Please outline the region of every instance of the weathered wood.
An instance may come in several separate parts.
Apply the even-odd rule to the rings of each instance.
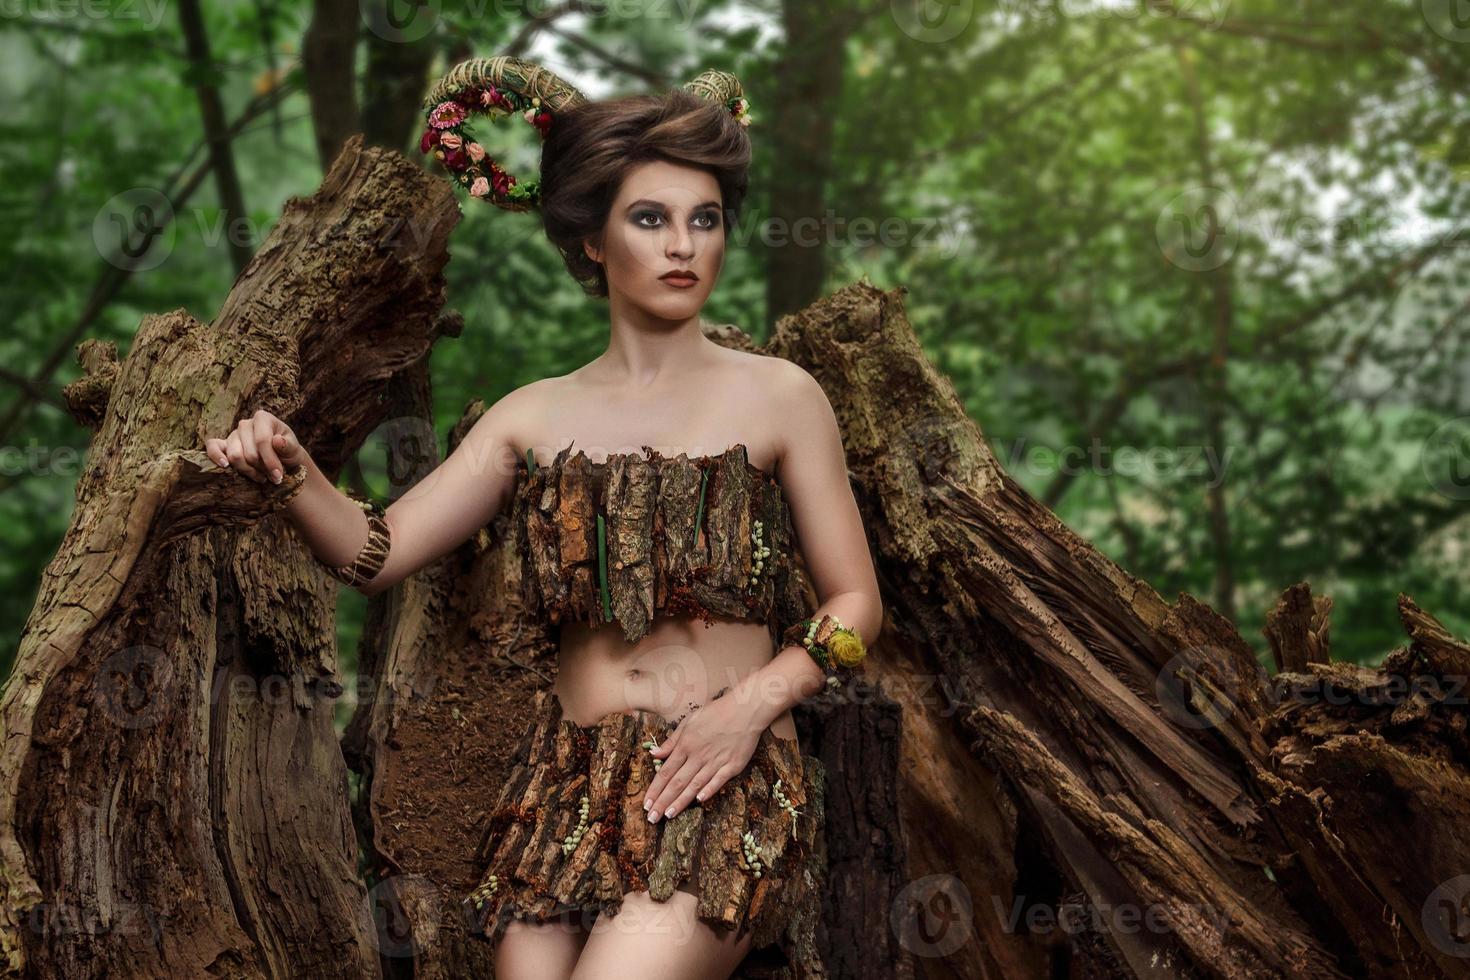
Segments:
[[[868,671],[900,694],[907,738],[899,796],[927,829],[940,821],[950,833],[910,834],[911,880],[963,866],[967,921],[919,920],[959,929],[965,942],[942,956],[935,941],[920,965],[948,976],[1048,976],[1067,969],[1108,976],[1463,976],[1466,959],[1425,911],[1437,896],[1448,909],[1459,897],[1443,893],[1466,865],[1452,815],[1465,813],[1465,701],[1432,692],[1465,677],[1466,648],[1403,598],[1405,624],[1416,642],[1374,671],[1326,662],[1327,604],[1296,591],[1272,623],[1287,661],[1302,661],[1311,675],[1284,674],[1274,686],[1231,624],[1186,594],[1172,605],[1109,561],[1032,499],[999,465],[948,383],[930,367],[902,314],[903,293],[860,283],[781,323],[770,351],[801,363],[823,384],[841,423],[853,482],[871,535],[896,643],[881,645]],[[1069,903],[1084,911],[1133,913],[1132,923],[1104,917],[1074,935],[1025,928],[1026,912],[1058,916]],[[1411,670],[1446,682],[1393,703],[1381,697]],[[840,786],[865,793],[866,771],[849,770]],[[973,758],[956,757],[954,737],[973,744]],[[999,785],[1003,806],[985,799]]]
[[[943,919],[951,914],[948,900],[964,886],[948,874],[926,881],[909,874],[907,837],[899,803],[906,779],[901,770],[907,735],[900,703],[885,695],[870,675],[853,678],[843,694],[824,692],[794,712],[804,750],[821,760],[827,772],[823,866],[825,870],[820,945],[828,975],[856,980],[908,980],[916,975],[916,963],[935,960],[933,943],[948,927],[913,929],[912,924],[927,911]],[[920,816],[912,823],[914,839],[945,845],[956,844],[950,834],[975,835],[974,826],[951,829]],[[972,939],[959,953],[968,961],[982,952]]]
[[[336,589],[276,511],[300,483],[266,487],[213,465],[199,447],[261,406],[287,419],[329,474],[382,418],[375,395],[386,380],[421,358],[449,321],[440,319],[447,237],[457,214],[452,191],[394,152],[364,149],[353,140],[311,199],[293,199],[210,325],[181,310],[145,317],[124,363],[108,345],[83,344],[81,361],[89,374],[66,392],[78,419],[96,428],[70,526],[42,581],[0,707],[0,962],[7,975],[34,977],[372,977],[380,973],[348,808],[347,778],[332,721],[339,683],[333,611]],[[417,231],[413,248],[390,247],[407,223]]]
[[[1263,632],[1269,641],[1276,669],[1297,672],[1305,670],[1308,664],[1325,664],[1330,662],[1329,639],[1329,616],[1332,604],[1330,597],[1312,594],[1307,583],[1298,583],[1285,591],[1268,614]]]
[[[332,739],[330,702],[339,694],[330,616],[333,585],[272,513],[291,492],[213,473],[197,445],[260,404],[288,418],[330,474],[384,415],[374,388],[412,376],[404,413],[426,403],[423,355],[456,321],[438,314],[453,195],[401,158],[352,143],[315,198],[294,202],[209,329],[180,311],[146,319],[125,364],[104,344],[83,345],[85,376],[65,393],[77,418],[98,429],[73,524],[47,573],[0,706],[0,954],[10,976],[486,976],[493,970],[489,948],[465,934],[456,899],[475,884],[491,803],[554,670],[555,632],[540,597],[567,604],[562,620],[600,621],[594,501],[607,499],[616,607],[637,630],[656,607],[704,613],[775,601],[781,623],[802,617],[811,601],[778,488],[733,451],[710,462],[704,519],[694,533],[701,464],[683,457],[597,466],[575,455],[538,470],[490,529],[372,604],[360,665],[373,690],[353,719],[342,749],[363,780],[355,815],[369,886],[356,884],[345,775]],[[805,749],[821,762],[824,828],[805,870],[824,890],[823,909],[790,976],[1176,976],[1407,977],[1465,975],[1463,817],[1470,803],[1469,647],[1404,596],[1399,611],[1411,641],[1375,669],[1329,662],[1329,601],[1294,585],[1269,615],[1267,633],[1281,673],[1269,679],[1233,626],[1187,594],[1172,604],[1102,556],[1003,472],[950,386],[929,364],[902,314],[902,295],[860,283],[782,322],[766,353],[791,358],[819,378],[837,413],[890,616],[862,683],[794,711]],[[773,899],[732,875],[742,799],[712,800],[711,848],[676,830],[655,855],[646,820],[624,820],[622,838],[661,895],[710,855],[710,913]],[[792,567],[743,595],[756,516]],[[580,850],[563,868],[611,902],[625,870]],[[610,805],[621,760],[600,759],[587,795]],[[1075,933],[1052,921],[1070,909],[1103,914]],[[521,856],[532,861],[559,840],[546,828]],[[382,248],[383,239],[408,225],[412,247]],[[771,976],[768,965],[748,960],[739,976]],[[452,436],[460,439],[484,406],[473,405]],[[721,341],[751,350],[748,337],[726,330]]]
[[[371,908],[379,925],[378,947],[388,974],[443,979],[493,975],[493,951],[465,933],[457,901],[481,869],[475,851],[490,788],[500,787],[509,771],[512,747],[527,733],[531,696],[552,679],[554,648],[540,619],[525,606],[520,550],[509,545],[517,523],[508,511],[469,542],[383,596],[384,618],[364,625],[376,628],[383,656],[361,663],[370,686],[344,737],[344,752],[362,780],[356,817],[367,857]],[[452,452],[485,408],[478,400],[449,434]]]
[[[601,513],[605,522],[610,607],[627,643],[636,642],[648,633],[657,613],[671,611],[703,617],[761,618],[761,611],[774,610],[767,623],[775,644],[783,630],[809,612],[808,591],[795,549],[789,511],[777,480],[750,464],[745,446],[739,444],[722,453],[695,461],[682,454],[670,459],[645,446],[645,456],[624,453],[596,462],[568,446],[533,474],[519,467],[516,496],[526,502],[522,515],[531,604],[542,609],[553,624],[582,620],[595,627],[606,622],[599,589],[595,518]],[[755,578],[755,520],[761,520],[762,543],[771,549]],[[699,513],[699,488],[705,480],[705,507]]]
[[[465,903],[478,927],[496,934],[511,917],[543,917],[569,909],[582,909],[590,926],[593,916],[616,915],[627,891],[646,889],[655,900],[666,900],[698,871],[698,916],[716,928],[750,928],[754,948],[776,943],[788,953],[791,977],[826,977],[813,952],[822,870],[810,862],[823,820],[823,768],[817,760],[803,757],[794,744],[763,731],[747,770],[703,805],[696,804],[657,826],[647,822],[641,803],[657,769],[645,746],[663,742],[676,727],[652,712],[608,715],[595,725],[577,725],[563,717],[555,694],[543,689],[534,697],[531,730],[518,746],[513,767],[489,812],[479,852],[487,872]],[[748,846],[761,865],[759,878],[747,857]]]
[[[634,455],[624,454],[612,457],[604,468],[603,498],[606,502],[607,568],[611,606],[618,621],[635,636],[646,635],[655,614],[654,599],[655,557],[652,553],[655,510],[658,497],[659,465]]]

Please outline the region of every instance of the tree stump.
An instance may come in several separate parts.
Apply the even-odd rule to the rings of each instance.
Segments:
[[[297,485],[263,486],[215,469],[198,447],[259,406],[287,418],[330,475],[393,408],[385,392],[422,406],[426,352],[458,322],[441,312],[447,236],[458,213],[451,186],[391,153],[351,140],[312,199],[294,200],[209,327],[182,310],[145,318],[126,362],[101,343],[81,346],[86,376],[66,390],[73,414],[96,431],[71,526],[46,574],[0,703],[0,962],[10,977],[489,976],[491,952],[456,926],[458,900],[476,881],[478,835],[539,693],[552,682],[554,638],[522,600],[524,564],[507,544],[507,517],[372,603],[359,664],[370,689],[338,750],[330,711],[339,691],[332,614],[335,586],[276,513]],[[1470,805],[1465,687],[1470,648],[1404,596],[1399,611],[1410,640],[1373,671],[1329,660],[1328,602],[1300,582],[1284,593],[1266,629],[1280,673],[1269,679],[1231,623],[1185,593],[1172,605],[1094,550],[1005,474],[946,380],[927,362],[902,311],[903,294],[860,282],[781,322],[765,353],[790,358],[816,375],[836,409],[890,616],[861,683],[794,711],[804,747],[825,769],[827,887],[809,976],[1462,977],[1470,958],[1461,916],[1470,888],[1461,823]],[[455,443],[484,409],[474,403],[451,435]],[[749,348],[749,339],[728,328],[717,339]],[[352,800],[343,755],[362,783]]]
[[[1404,596],[1399,611],[1413,643],[1374,670],[1327,662],[1327,602],[1300,584],[1283,597],[1266,630],[1290,673],[1269,679],[1233,625],[1186,593],[1172,606],[1071,531],[1005,474],[948,382],[926,360],[902,312],[903,288],[884,293],[863,281],[781,323],[769,349],[808,368],[824,386],[841,423],[853,482],[869,529],[891,622],[869,669],[902,706],[901,810],[909,844],[911,899],[942,895],[943,901],[895,907],[894,927],[930,976],[1465,976],[1470,963],[1461,910],[1470,887],[1461,822],[1467,813],[1465,682],[1470,650]],[[866,773],[848,769],[842,785],[858,794]]]
[[[96,429],[71,525],[43,579],[0,705],[0,890],[0,960],[8,975],[35,977],[376,977],[381,972],[348,804],[348,777],[333,724],[333,706],[342,689],[335,656],[335,581],[317,567],[277,510],[300,483],[262,486],[212,464],[200,447],[261,406],[287,419],[329,474],[379,421],[375,396],[388,378],[422,358],[440,332],[446,240],[459,212],[450,187],[390,151],[366,150],[355,139],[346,146],[316,196],[288,201],[281,221],[243,272],[213,324],[202,324],[183,310],[145,318],[125,362],[110,344],[82,344],[83,377],[65,392],[75,417]]]

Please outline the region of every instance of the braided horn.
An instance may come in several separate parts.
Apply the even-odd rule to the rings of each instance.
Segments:
[[[498,89],[517,92],[527,99],[538,97],[543,105],[554,113],[585,102],[586,98],[579,90],[549,70],[532,62],[508,56],[499,56],[491,58],[472,58],[458,64],[435,84],[424,101],[423,108],[427,110],[469,88],[481,88],[491,84]]]
[[[456,65],[433,85],[423,101],[427,128],[420,142],[421,152],[431,153],[445,165],[456,184],[492,204],[513,211],[527,211],[539,205],[541,188],[537,179],[520,183],[484,151],[467,125],[470,117],[484,114],[499,119],[501,113],[520,115],[535,126],[543,138],[560,113],[588,102],[583,93],[551,71],[535,63],[508,56],[473,58]],[[741,84],[733,74],[709,68],[682,87],[685,91],[725,107],[743,127],[751,122]]]
[[[730,73],[714,69],[708,69],[681,87],[694,94],[724,105],[734,99],[744,97],[743,89],[737,77]]]

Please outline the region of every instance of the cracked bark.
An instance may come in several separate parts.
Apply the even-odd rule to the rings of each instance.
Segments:
[[[424,355],[458,320],[441,312],[447,237],[457,212],[451,187],[393,153],[352,139],[315,197],[294,200],[209,326],[181,310],[145,318],[125,362],[105,343],[81,345],[85,376],[65,390],[74,417],[96,430],[71,525],[44,577],[0,706],[0,962],[12,976],[487,976],[490,950],[455,929],[457,900],[477,880],[477,836],[536,693],[552,681],[554,643],[522,598],[511,515],[371,604],[359,665],[370,688],[339,748],[330,717],[341,688],[332,624],[334,587],[275,512],[294,487],[265,488],[213,469],[197,447],[259,405],[288,417],[325,471],[334,472],[388,413],[427,404]],[[860,282],[782,321],[764,352],[796,361],[817,376],[836,409],[890,616],[857,699],[818,698],[794,712],[804,749],[826,769],[826,891],[817,943],[829,976],[1463,976],[1467,961],[1457,931],[1470,754],[1462,692],[1470,649],[1405,596],[1399,608],[1410,641],[1375,670],[1330,662],[1326,601],[1301,584],[1285,592],[1266,630],[1282,672],[1269,680],[1231,623],[1187,594],[1170,604],[1063,525],[1001,469],[950,385],[926,360],[903,313],[903,294]],[[1104,919],[1067,934],[1027,915],[1037,909],[1131,909],[1154,916],[1154,928]],[[406,375],[418,386],[399,403],[378,397]],[[345,757],[363,779],[350,813]],[[484,409],[475,403],[454,430],[456,442]],[[748,338],[727,328],[716,339],[749,348]],[[357,878],[358,842],[369,879]]]
[[[64,391],[75,418],[95,429],[70,526],[43,579],[0,705],[0,870],[0,961],[7,974],[31,977],[377,977],[376,940],[348,807],[348,778],[332,719],[342,687],[335,655],[335,582],[315,565],[278,510],[296,486],[264,487],[213,466],[199,447],[260,406],[287,418],[329,474],[381,419],[374,395],[389,378],[421,358],[441,331],[446,239],[458,213],[450,188],[396,154],[362,148],[356,139],[344,149],[316,196],[288,201],[281,220],[239,279],[212,324],[181,310],[145,317],[125,362],[110,343],[84,342],[79,355],[87,374]],[[391,247],[405,220],[424,231],[415,248]]]

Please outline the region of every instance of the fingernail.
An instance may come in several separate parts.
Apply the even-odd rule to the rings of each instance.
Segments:
[[[650,823],[657,822],[658,818],[658,810],[651,810],[648,815],[648,819]]]
[[[278,469],[273,469],[272,472],[272,478],[274,482],[279,484],[282,479],[282,472]]]
[[[674,817],[677,809],[677,807],[671,807],[665,814],[666,817],[670,818]]]
[[[643,807],[647,812],[651,805],[651,799],[646,798],[643,802]]]

